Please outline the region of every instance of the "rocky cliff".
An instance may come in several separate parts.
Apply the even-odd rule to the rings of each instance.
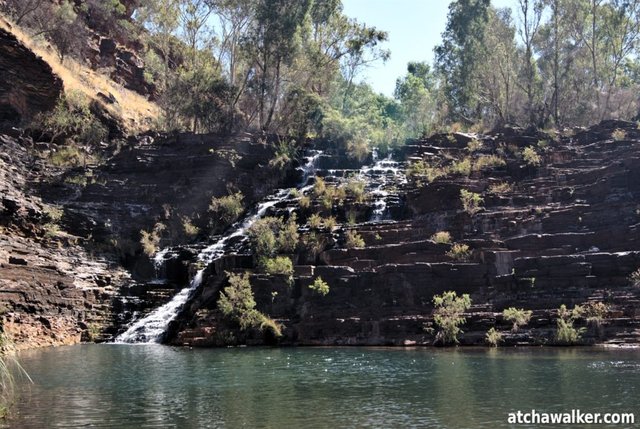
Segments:
[[[104,150],[102,163],[71,169],[54,168],[48,161],[52,147],[18,134],[0,136],[0,277],[3,325],[22,347],[108,339],[147,313],[167,302],[203,267],[203,281],[170,326],[165,340],[173,344],[199,346],[272,343],[307,345],[405,345],[434,343],[433,296],[448,290],[470,294],[472,301],[460,339],[463,344],[483,344],[485,332],[493,326],[504,333],[505,344],[552,344],[559,306],[602,302],[608,309],[596,326],[580,319],[575,326],[587,328],[583,343],[638,344],[640,290],[629,277],[640,267],[638,236],[640,192],[640,133],[634,123],[608,122],[563,136],[508,128],[492,135],[439,135],[398,148],[393,159],[354,161],[324,142],[316,144],[315,172],[335,194],[314,194],[312,176],[301,192],[284,194],[265,213],[288,220],[295,212],[302,243],[293,254],[294,276],[268,275],[258,268],[251,245],[240,237],[227,244],[224,254],[206,268],[195,256],[223,232],[209,208],[210,199],[241,190],[246,211],[275,189],[300,183],[295,163],[284,169],[274,166],[275,145],[252,135],[145,135]],[[241,330],[221,313],[216,303],[227,282],[227,273],[250,271],[257,309],[283,325],[283,338],[276,339],[257,330]],[[501,312],[510,306],[534,311],[530,324],[513,333]],[[145,255],[140,245],[141,231],[151,231],[159,223],[164,225],[157,238],[155,258]],[[462,189],[476,193],[483,199],[474,210],[462,205]],[[337,226],[311,226],[313,214],[336,217]],[[364,184],[363,195],[339,192],[355,177]],[[331,288],[325,297],[308,287],[320,276]],[[434,242],[434,233],[448,231],[451,242]],[[312,232],[317,242],[314,251],[302,244]],[[194,235],[185,234],[185,219],[199,231]],[[361,237],[362,243],[349,243],[349,234]],[[455,246],[468,245],[468,252],[453,252]],[[539,159],[523,154],[532,147]],[[421,163],[440,172],[416,168]],[[309,203],[300,203],[305,193]]]
[[[270,276],[256,271],[251,278],[258,309],[284,325],[282,344],[319,345],[401,345],[434,343],[433,296],[448,290],[470,294],[473,301],[461,339],[462,344],[485,344],[485,333],[493,326],[504,333],[505,344],[553,344],[558,307],[603,303],[608,311],[598,323],[576,322],[576,326],[586,327],[582,343],[638,344],[640,332],[640,290],[629,277],[640,266],[638,205],[640,196],[640,132],[634,123],[609,122],[562,137],[508,128],[491,136],[441,135],[407,145],[396,153],[402,167],[423,159],[433,166],[453,165],[468,157],[471,169],[459,168],[433,180],[386,181],[387,201],[395,201],[395,208],[386,214],[392,219],[376,221],[360,206],[360,219],[348,221],[344,207],[334,203],[330,212],[344,223],[332,231],[325,231],[324,249],[315,257],[296,254],[295,279],[291,287],[283,276]],[[208,269],[208,280],[171,329],[170,343],[181,345],[219,345],[229,343],[261,343],[271,340],[254,331],[240,332],[221,315],[216,303],[225,282],[225,271],[253,269],[253,261],[247,250],[223,258]],[[515,333],[501,314],[508,306],[533,310],[531,322]],[[319,168],[318,173],[330,184],[351,172],[334,159],[328,169]],[[307,214],[292,200],[277,206],[272,214],[285,217],[293,209],[304,224]],[[484,199],[476,211],[463,208],[461,189],[476,193]],[[347,230],[356,231],[365,241],[364,247],[346,248],[344,238]],[[323,297],[307,287],[319,276],[329,284],[330,292]],[[437,244],[431,238],[437,231],[449,231],[453,242]],[[379,163],[378,176],[398,178],[397,173]],[[467,244],[470,254],[460,255],[450,251],[455,244]],[[527,147],[534,148],[540,159],[523,156]],[[375,211],[375,197],[363,205]]]

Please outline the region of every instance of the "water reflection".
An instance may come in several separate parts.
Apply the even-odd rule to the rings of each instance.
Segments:
[[[471,349],[429,350],[341,348],[189,350],[159,346],[89,345],[26,352],[21,355],[23,364],[34,380],[32,387],[25,384],[11,427],[30,428],[53,427],[169,428],[230,427],[282,428],[349,427],[432,427],[436,428],[507,427],[506,414],[517,410],[568,411],[573,408],[597,412],[632,412],[640,401],[640,352],[632,350],[602,351],[583,349]]]

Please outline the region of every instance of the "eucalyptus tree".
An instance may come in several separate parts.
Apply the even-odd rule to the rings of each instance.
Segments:
[[[484,59],[482,56],[485,31],[489,18],[490,0],[457,0],[450,3],[446,28],[442,35],[442,43],[435,48],[435,60],[436,70],[440,74],[447,103],[448,115],[452,120],[461,120],[468,123],[475,123],[481,116],[477,95],[478,80],[477,69]]]

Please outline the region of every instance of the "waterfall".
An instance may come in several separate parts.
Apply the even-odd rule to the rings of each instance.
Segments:
[[[204,268],[200,269],[191,281],[189,285],[176,294],[169,302],[154,310],[144,317],[136,321],[123,333],[118,336],[114,342],[119,343],[160,343],[169,325],[177,316],[182,308],[189,300],[202,283],[204,272],[208,265],[223,255],[227,243],[233,238],[245,235],[248,228],[265,215],[268,209],[287,199],[290,193],[289,189],[280,189],[280,190],[266,198],[258,206],[254,213],[249,215],[242,221],[235,224],[231,229],[229,233],[202,250],[197,257],[203,264]],[[316,164],[322,152],[315,152],[306,158],[306,164],[300,168],[302,175],[301,187],[305,185],[308,180],[315,172]],[[154,261],[157,265],[162,262],[168,250],[163,249],[155,255]]]
[[[384,159],[378,159],[376,151],[373,155],[374,165],[363,167],[360,172],[359,176],[368,183],[370,189],[370,193],[374,198],[374,209],[370,221],[379,221],[384,220],[387,213],[388,200],[390,195],[387,189],[391,186],[406,183],[406,177],[399,163],[393,160],[391,155]]]

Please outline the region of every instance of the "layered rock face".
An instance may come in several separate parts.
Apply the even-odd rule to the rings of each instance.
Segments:
[[[316,258],[301,253],[294,255],[296,275],[291,287],[283,277],[254,273],[251,278],[258,309],[285,325],[280,343],[307,345],[403,345],[433,344],[437,327],[433,323],[433,296],[449,290],[470,294],[473,304],[466,314],[462,344],[485,344],[485,334],[492,326],[503,332],[505,344],[554,344],[558,307],[602,303],[608,308],[604,320],[588,324],[585,317],[575,322],[575,327],[585,327],[584,343],[637,344],[640,339],[640,287],[635,286],[629,276],[640,267],[640,248],[638,238],[640,191],[640,133],[634,123],[607,122],[554,141],[549,135],[507,129],[493,136],[438,136],[406,146],[396,157],[405,162],[422,159],[433,165],[444,165],[469,157],[475,168],[461,174],[451,173],[419,184],[412,180],[387,187],[397,205],[386,214],[394,219],[371,222],[373,215],[325,234],[327,246]],[[225,270],[243,271],[254,266],[253,259],[240,253],[222,258],[207,269],[207,281],[169,332],[172,344],[197,345],[220,345],[230,343],[263,343],[270,340],[256,331],[240,332],[218,311],[216,302],[225,283]],[[510,306],[534,311],[530,323],[516,332],[510,332],[511,324],[503,318],[502,311]],[[462,209],[461,189],[479,194],[484,200],[476,214]],[[367,244],[362,248],[345,249],[343,243],[346,230],[355,230]],[[335,161],[329,170],[318,170],[328,183],[349,173]],[[323,297],[307,287],[319,276],[329,284],[330,292]],[[285,202],[272,212],[286,217],[289,209],[297,210],[303,223],[306,215],[294,202]],[[453,243],[468,245],[471,253],[462,261],[450,256]],[[449,231],[452,243],[438,244],[429,239],[437,231]],[[540,165],[522,155],[529,146],[541,156]],[[498,155],[503,162],[483,163],[477,160],[488,155]],[[345,222],[345,209],[333,205],[333,214]],[[369,213],[375,210],[375,198],[369,199]]]
[[[4,124],[17,125],[23,120],[28,120],[38,113],[51,110],[54,106],[62,91],[62,81],[53,73],[51,68],[48,64],[19,42],[14,35],[4,30],[0,29],[0,89],[0,125]]]
[[[85,249],[83,240],[59,229],[54,223],[60,209],[56,206],[44,203],[34,190],[35,182],[46,179],[49,173],[44,162],[33,155],[34,145],[31,140],[0,135],[0,304],[2,311],[0,324],[19,349],[51,345],[73,344],[83,340],[100,340],[103,325],[110,323],[112,298],[122,283],[128,279],[128,274],[123,270],[113,266],[107,259],[89,254]]]

